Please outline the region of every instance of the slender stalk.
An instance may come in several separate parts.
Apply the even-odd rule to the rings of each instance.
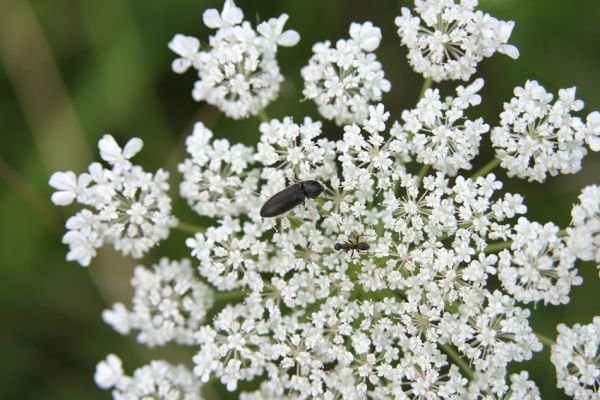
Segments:
[[[423,97],[426,91],[426,90],[430,88],[432,84],[432,78],[426,78],[421,89],[419,94],[418,99],[419,100]]]
[[[466,361],[462,359],[458,353],[450,346],[446,345],[447,344],[438,343],[439,346],[450,358],[464,373],[471,381],[474,378],[475,374],[473,370],[469,366]]]
[[[265,111],[264,109],[261,109],[258,114],[258,116],[261,121],[262,122],[266,122],[270,121],[270,119],[268,115]]]
[[[179,221],[178,225],[174,228],[182,232],[195,234],[197,233],[201,233],[205,231],[205,228],[191,224]]]
[[[215,292],[214,298],[216,303],[217,302],[227,302],[232,300],[236,300],[244,298],[247,294],[247,292],[243,290],[234,290],[236,291],[220,292]]]
[[[485,165],[470,178],[473,179],[473,180],[481,176],[487,175],[489,173],[499,166],[501,162],[501,160],[497,159],[493,159],[493,160],[489,162]]]
[[[418,180],[419,185],[420,183],[427,174],[430,168],[430,165],[424,164],[419,171]]]
[[[493,243],[487,246],[484,251],[486,253],[494,253],[510,247],[514,241],[510,240],[503,242]]]
[[[556,344],[555,341],[547,337],[546,336],[536,332],[537,333],[535,333],[539,340],[545,345],[549,347],[551,347]]]

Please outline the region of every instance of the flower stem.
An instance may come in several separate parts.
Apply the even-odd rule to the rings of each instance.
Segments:
[[[424,164],[421,168],[419,172],[418,179],[418,184],[420,184],[423,179],[427,174],[430,168],[430,165],[426,164]]]
[[[236,300],[244,298],[247,294],[248,293],[244,290],[233,290],[235,291],[221,292],[215,292],[214,297],[215,302],[228,302],[232,300]]]
[[[492,171],[497,167],[500,165],[501,161],[500,159],[493,159],[493,160],[489,162],[485,165],[470,178],[474,180],[477,178],[486,175]]]
[[[484,251],[486,253],[492,253],[497,252],[510,247],[514,241],[510,240],[503,242],[493,243],[487,246]]]
[[[191,234],[201,233],[205,231],[205,228],[191,224],[186,223],[179,221],[177,226],[175,226],[175,229],[187,233],[193,233]]]
[[[426,78],[421,89],[417,100],[420,100],[424,95],[428,88],[429,89],[431,87],[432,83],[432,78]]]
[[[473,370],[469,366],[466,361],[462,359],[458,353],[450,346],[442,343],[438,343],[439,346],[464,373],[471,381],[474,378],[475,374]]]
[[[261,109],[258,114],[258,116],[261,121],[262,122],[266,122],[270,121],[270,119],[268,115],[265,111],[264,109]]]
[[[546,336],[536,332],[537,333],[535,333],[538,339],[545,345],[549,347],[551,347],[556,344],[555,341],[547,337]]]

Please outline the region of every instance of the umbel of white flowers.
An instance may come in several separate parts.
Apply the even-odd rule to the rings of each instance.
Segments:
[[[577,260],[600,263],[600,186],[592,184],[582,190],[568,227],[528,220],[523,195],[502,192],[503,184],[491,171],[500,166],[511,177],[543,182],[553,175],[578,173],[588,149],[600,151],[600,112],[579,115],[584,106],[572,88],[559,90],[557,101],[537,81],[527,81],[504,106],[498,127],[469,116],[482,101],[483,78],[458,86],[449,97],[428,85],[432,80],[471,79],[480,60],[499,51],[516,58],[518,50],[507,43],[514,23],[500,21],[476,9],[477,0],[416,0],[414,11],[404,8],[395,23],[413,69],[428,79],[414,109],[403,111],[400,121],[392,121],[380,97],[391,89],[375,54],[383,34],[370,22],[351,24],[348,39],[316,44],[307,66],[302,69],[305,97],[314,101],[321,116],[342,126],[339,140],[322,137],[322,122],[309,118],[263,119],[256,147],[220,140],[200,121],[186,140],[187,155],[177,168],[183,177],[178,191],[196,213],[213,221],[207,228],[190,228],[172,216],[166,172],[147,173],[129,161],[143,147],[140,139],[131,139],[122,149],[109,134],[99,141],[100,157],[110,165],[109,169],[94,162],[86,173],[56,172],[50,179],[53,203],[63,206],[76,202],[86,207],[67,221],[68,259],[88,266],[99,247],[108,242],[125,255],[141,257],[178,227],[192,232],[185,242],[190,254],[164,258],[150,268],[138,266],[131,281],[135,292],[130,306],[118,302],[102,316],[120,335],[135,332],[139,343],[152,347],[174,343],[193,348],[193,370],[156,360],[126,376],[120,359],[112,354],[98,364],[95,379],[100,388],[111,389],[115,399],[200,400],[202,387],[219,382],[242,399],[540,399],[539,390],[526,371],[510,373],[545,345],[551,346],[558,387],[577,399],[599,399],[600,324],[597,316],[591,324],[559,325],[556,341],[532,331],[528,305],[539,307],[569,304],[572,288],[581,284]],[[300,39],[295,31],[283,31],[286,14],[252,28],[233,1],[226,0],[222,11],[206,10],[203,23],[216,31],[205,50],[197,39],[177,34],[168,46],[180,56],[172,65],[179,74],[192,66],[199,73],[193,94],[236,119],[264,113],[263,108],[276,98],[282,78],[275,56],[278,46],[292,46]],[[325,192],[277,218],[263,219],[258,212],[266,200],[291,184],[308,179],[319,180]],[[497,157],[478,172],[468,172],[489,136]],[[334,243],[363,242],[369,249],[355,253],[335,250]],[[240,382],[256,381],[255,390],[240,390]]]

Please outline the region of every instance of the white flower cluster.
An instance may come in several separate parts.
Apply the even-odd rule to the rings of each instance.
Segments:
[[[501,114],[500,126],[493,129],[491,139],[496,151],[496,156],[502,161],[501,166],[506,169],[509,176],[515,176],[533,181],[543,182],[548,174],[554,176],[558,174],[575,174],[581,169],[581,161],[587,153],[585,146],[586,142],[593,151],[600,151],[600,113],[594,112],[589,115],[586,124],[579,117],[573,116],[572,112],[580,111],[584,105],[582,101],[575,98],[576,88],[560,89],[558,100],[552,105],[553,95],[549,93],[536,81],[527,81],[524,87],[514,88],[514,96],[509,103],[504,103],[504,110]]]
[[[149,399],[172,400],[202,400],[200,393],[201,385],[191,372],[182,365],[174,366],[164,361],[154,360],[149,364],[134,371],[133,377],[124,374],[120,358],[113,354],[109,354],[105,360],[98,363],[94,378],[97,385],[103,389],[113,389],[112,393],[114,400],[144,400]]]
[[[112,243],[116,249],[123,254],[139,258],[160,241],[168,237],[170,229],[178,222],[171,214],[171,200],[167,193],[169,186],[167,182],[168,174],[160,168],[154,175],[145,171],[139,166],[132,165],[129,159],[141,150],[143,143],[139,138],[133,138],[122,149],[111,135],[103,135],[98,144],[101,158],[113,167],[107,170],[99,163],[92,163],[89,167],[89,172],[77,176],[71,171],[54,173],[50,178],[49,185],[58,190],[52,196],[53,203],[60,206],[66,206],[75,201],[87,207],[68,219],[66,223],[67,232],[63,237],[63,243],[70,245],[67,260],[76,261],[83,266],[88,266],[97,249],[105,243]]]
[[[591,400],[600,398],[600,317],[596,316],[591,324],[585,325],[575,324],[571,329],[560,323],[557,328],[559,334],[556,343],[552,348],[551,360],[556,369],[557,375],[558,387],[564,389],[565,393],[577,400]]]
[[[583,189],[579,197],[580,203],[574,206],[571,213],[572,219],[571,227],[567,228],[568,235],[567,242],[570,249],[579,259],[586,261],[591,261],[597,263],[597,267],[600,273],[600,186],[596,185],[590,185]]]
[[[121,334],[127,334],[133,329],[141,331],[137,338],[138,342],[151,346],[163,345],[169,342],[173,341],[179,344],[191,345],[195,342],[194,335],[203,323],[207,312],[213,305],[212,289],[195,277],[190,261],[186,259],[179,262],[163,258],[150,270],[140,266],[136,267],[132,281],[135,292],[132,302],[134,306],[130,312],[122,303],[115,303],[112,309],[103,311],[103,319]]]
[[[578,276],[575,267],[576,258],[572,253],[572,249],[566,246],[564,239],[558,236],[559,228],[551,222],[543,225],[520,218],[510,237],[512,241],[511,250],[504,250],[499,254],[500,260],[498,264],[500,279],[504,288],[516,299],[525,303],[542,301],[546,304],[560,305],[568,303],[571,287],[582,284],[582,278]]]
[[[222,310],[211,325],[201,328],[197,337],[200,349],[195,358],[195,372],[205,382],[214,373],[229,390],[236,390],[240,381],[251,380],[266,373],[268,377],[258,392],[244,395],[248,398],[276,398],[286,391],[300,398],[357,398],[396,396],[401,392],[446,393],[449,399],[468,393],[490,393],[500,396],[507,393],[507,367],[510,362],[529,359],[541,346],[528,324],[529,311],[519,308],[511,298],[486,288],[488,275],[495,275],[497,256],[483,254],[488,240],[507,239],[512,226],[505,221],[526,211],[519,195],[491,199],[502,184],[492,175],[471,180],[458,176],[453,186],[442,174],[424,177],[421,189],[418,178],[404,171],[400,160],[377,132],[385,129],[386,112],[381,108],[371,107],[371,115],[363,129],[372,131],[369,141],[361,140],[360,126],[348,126],[343,140],[336,143],[317,137],[319,129],[306,129],[312,122],[299,126],[288,120],[263,123],[256,168],[267,171],[261,178],[260,193],[272,194],[289,182],[314,177],[331,190],[281,219],[274,234],[270,224],[251,211],[245,216],[227,217],[186,242],[200,262],[199,272],[221,291],[244,287],[251,292],[243,303]],[[438,348],[438,343],[454,347],[476,367],[477,378],[468,385],[456,366],[451,367],[446,354]],[[369,241],[371,256],[356,259],[349,253],[336,253],[332,242],[352,238],[356,234]],[[268,179],[281,168],[293,175]],[[382,207],[376,206],[377,192],[384,190]],[[311,152],[317,142],[327,153]],[[355,293],[365,293],[369,300],[355,299]],[[336,172],[336,158],[341,164],[341,172]],[[250,196],[243,203],[255,204]],[[378,228],[365,230],[365,223]],[[406,298],[398,304],[397,296]]]
[[[98,364],[95,380],[100,387],[113,390],[114,399],[199,400],[201,383],[219,382],[245,400],[322,399],[326,400],[401,399],[540,399],[540,392],[525,370],[514,375],[515,363],[527,361],[543,346],[530,324],[531,311],[522,304],[551,305],[568,304],[572,287],[583,283],[575,266],[576,258],[600,263],[600,186],[584,188],[568,229],[528,220],[522,195],[502,192],[503,185],[489,167],[500,164],[512,175],[543,182],[547,175],[578,172],[587,149],[600,150],[600,112],[590,113],[585,123],[573,114],[583,108],[573,89],[561,90],[556,103],[537,82],[528,82],[503,109],[500,126],[491,133],[498,158],[469,178],[458,174],[470,168],[489,126],[480,118],[467,117],[468,109],[481,103],[482,78],[456,89],[456,95],[442,99],[439,89],[426,90],[414,109],[402,112],[402,121],[393,121],[379,98],[391,87],[373,53],[381,39],[381,31],[369,22],[350,25],[350,39],[316,44],[313,56],[302,72],[305,82],[304,95],[316,102],[322,115],[343,126],[341,138],[324,137],[320,121],[287,117],[261,122],[259,143],[253,147],[218,139],[199,121],[186,141],[188,157],[177,167],[183,176],[179,192],[198,215],[212,219],[208,228],[197,227],[185,243],[194,261],[163,259],[151,268],[136,267],[132,281],[135,291],[130,309],[118,302],[102,316],[122,335],[136,329],[138,342],[157,347],[171,342],[194,347],[193,372],[157,360],[126,377],[119,359],[112,354]],[[122,150],[109,135],[100,140],[101,157],[113,167],[109,170],[95,163],[79,178],[73,172],[55,173],[49,183],[59,190],[51,197],[58,206],[76,201],[90,207],[69,220],[64,241],[72,246],[67,257],[87,266],[101,243],[112,242],[119,251],[139,257],[168,234],[175,221],[171,214],[166,173],[147,174],[128,160],[141,149],[141,139],[132,139]],[[275,58],[278,45],[295,45],[299,34],[283,30],[287,15],[260,24],[254,32],[232,0],[226,0],[222,12],[212,9],[203,13],[206,26],[217,29],[208,50],[201,50],[198,39],[177,35],[169,46],[181,56],[172,66],[179,73],[192,66],[200,72],[194,93],[236,119],[258,113],[276,96],[282,78]],[[469,79],[480,61],[498,51],[516,57],[516,48],[506,44],[513,26],[474,9],[478,0],[416,0],[416,18],[405,8],[396,22],[413,68],[434,80]],[[598,316],[591,325],[567,328],[562,324],[552,353],[560,388],[579,399],[598,399],[600,323]],[[221,308],[209,312],[216,298],[233,300]],[[265,203],[275,210],[271,215],[260,210]]]
[[[229,141],[225,139],[211,141],[214,134],[199,121],[194,126],[193,133],[186,139],[187,151],[190,157],[178,166],[178,170],[183,176],[183,180],[180,186],[180,194],[199,215],[211,217],[233,215],[249,212],[249,204],[245,203],[245,199],[251,198],[258,185],[258,171],[250,170],[249,166],[253,161],[253,149],[241,144],[230,145]]]
[[[489,131],[489,126],[480,118],[473,121],[466,118],[464,114],[465,110],[481,103],[481,97],[477,94],[482,88],[484,83],[483,79],[478,79],[467,87],[459,86],[457,90],[457,97],[448,97],[442,102],[438,89],[428,89],[414,110],[405,110],[402,114],[403,124],[393,128],[391,133],[397,141],[393,147],[399,151],[404,151],[420,163],[433,166],[436,170],[441,171],[450,176],[456,175],[460,169],[468,169],[472,168],[471,161],[479,152],[479,147],[482,135]]]
[[[316,102],[319,112],[326,119],[335,120],[336,124],[341,125],[355,123],[360,123],[368,116],[368,106],[374,102],[380,101],[383,92],[388,92],[391,87],[390,82],[384,78],[384,72],[380,63],[372,52],[378,48],[381,40],[381,31],[370,22],[364,24],[352,23],[349,30],[351,39],[337,41],[335,48],[331,48],[331,42],[316,43],[313,47],[314,54],[310,59],[308,65],[303,68],[301,73],[305,83],[303,93],[306,98]]]
[[[284,31],[284,26],[288,18],[287,13],[257,25],[256,32],[247,21],[243,21],[243,11],[235,5],[234,0],[226,0],[221,14],[215,9],[206,10],[203,16],[204,24],[209,28],[218,30],[209,39],[209,49],[202,50],[198,38],[177,34],[169,44],[170,49],[180,56],[173,62],[172,67],[176,73],[183,73],[191,67],[197,69],[199,79],[195,84],[192,94],[195,101],[205,101],[218,108],[231,118],[239,119],[257,114],[278,96],[280,84],[283,80],[276,57],[278,46],[295,46],[299,40],[298,32],[291,30]]]
[[[409,8],[403,7],[401,16],[397,17],[395,21],[402,44],[408,48],[408,61],[415,71],[437,82],[445,80],[469,80],[484,57],[490,57],[496,52],[503,53],[515,59],[519,56],[518,48],[507,44],[515,22],[501,21],[476,9],[479,0],[415,0],[415,10],[419,16],[414,16]]]

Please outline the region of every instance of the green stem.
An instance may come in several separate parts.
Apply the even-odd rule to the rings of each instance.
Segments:
[[[419,185],[420,183],[427,174],[430,168],[430,165],[426,164],[424,164],[419,171],[418,180]]]
[[[228,302],[232,300],[236,300],[244,298],[247,294],[248,293],[244,290],[233,290],[235,291],[221,292],[215,292],[214,297],[215,302]]]
[[[469,366],[466,361],[462,359],[458,353],[450,346],[446,345],[447,344],[438,343],[439,346],[464,373],[471,381],[474,378],[475,374],[473,370]]]
[[[558,238],[559,237],[563,237],[568,236],[568,233],[566,228],[561,230],[557,233]]]
[[[263,122],[269,122],[270,120],[269,116],[268,115],[265,111],[264,109],[261,109],[258,114],[258,116],[262,123]]]
[[[191,224],[186,223],[179,221],[177,226],[173,228],[186,233],[193,233],[191,234],[201,233],[205,231],[205,228]]]
[[[418,99],[419,100],[423,97],[426,91],[431,87],[432,83],[432,78],[426,78],[421,89],[419,94]]]
[[[549,347],[551,347],[556,344],[555,341],[547,337],[546,336],[536,332],[537,333],[535,333],[539,340],[545,345]]]
[[[500,165],[501,161],[500,159],[493,159],[493,160],[489,162],[485,165],[470,178],[474,180],[477,178],[486,175],[492,171],[497,167]]]
[[[510,247],[514,241],[510,240],[503,242],[493,243],[487,246],[484,251],[486,253],[494,253]]]

